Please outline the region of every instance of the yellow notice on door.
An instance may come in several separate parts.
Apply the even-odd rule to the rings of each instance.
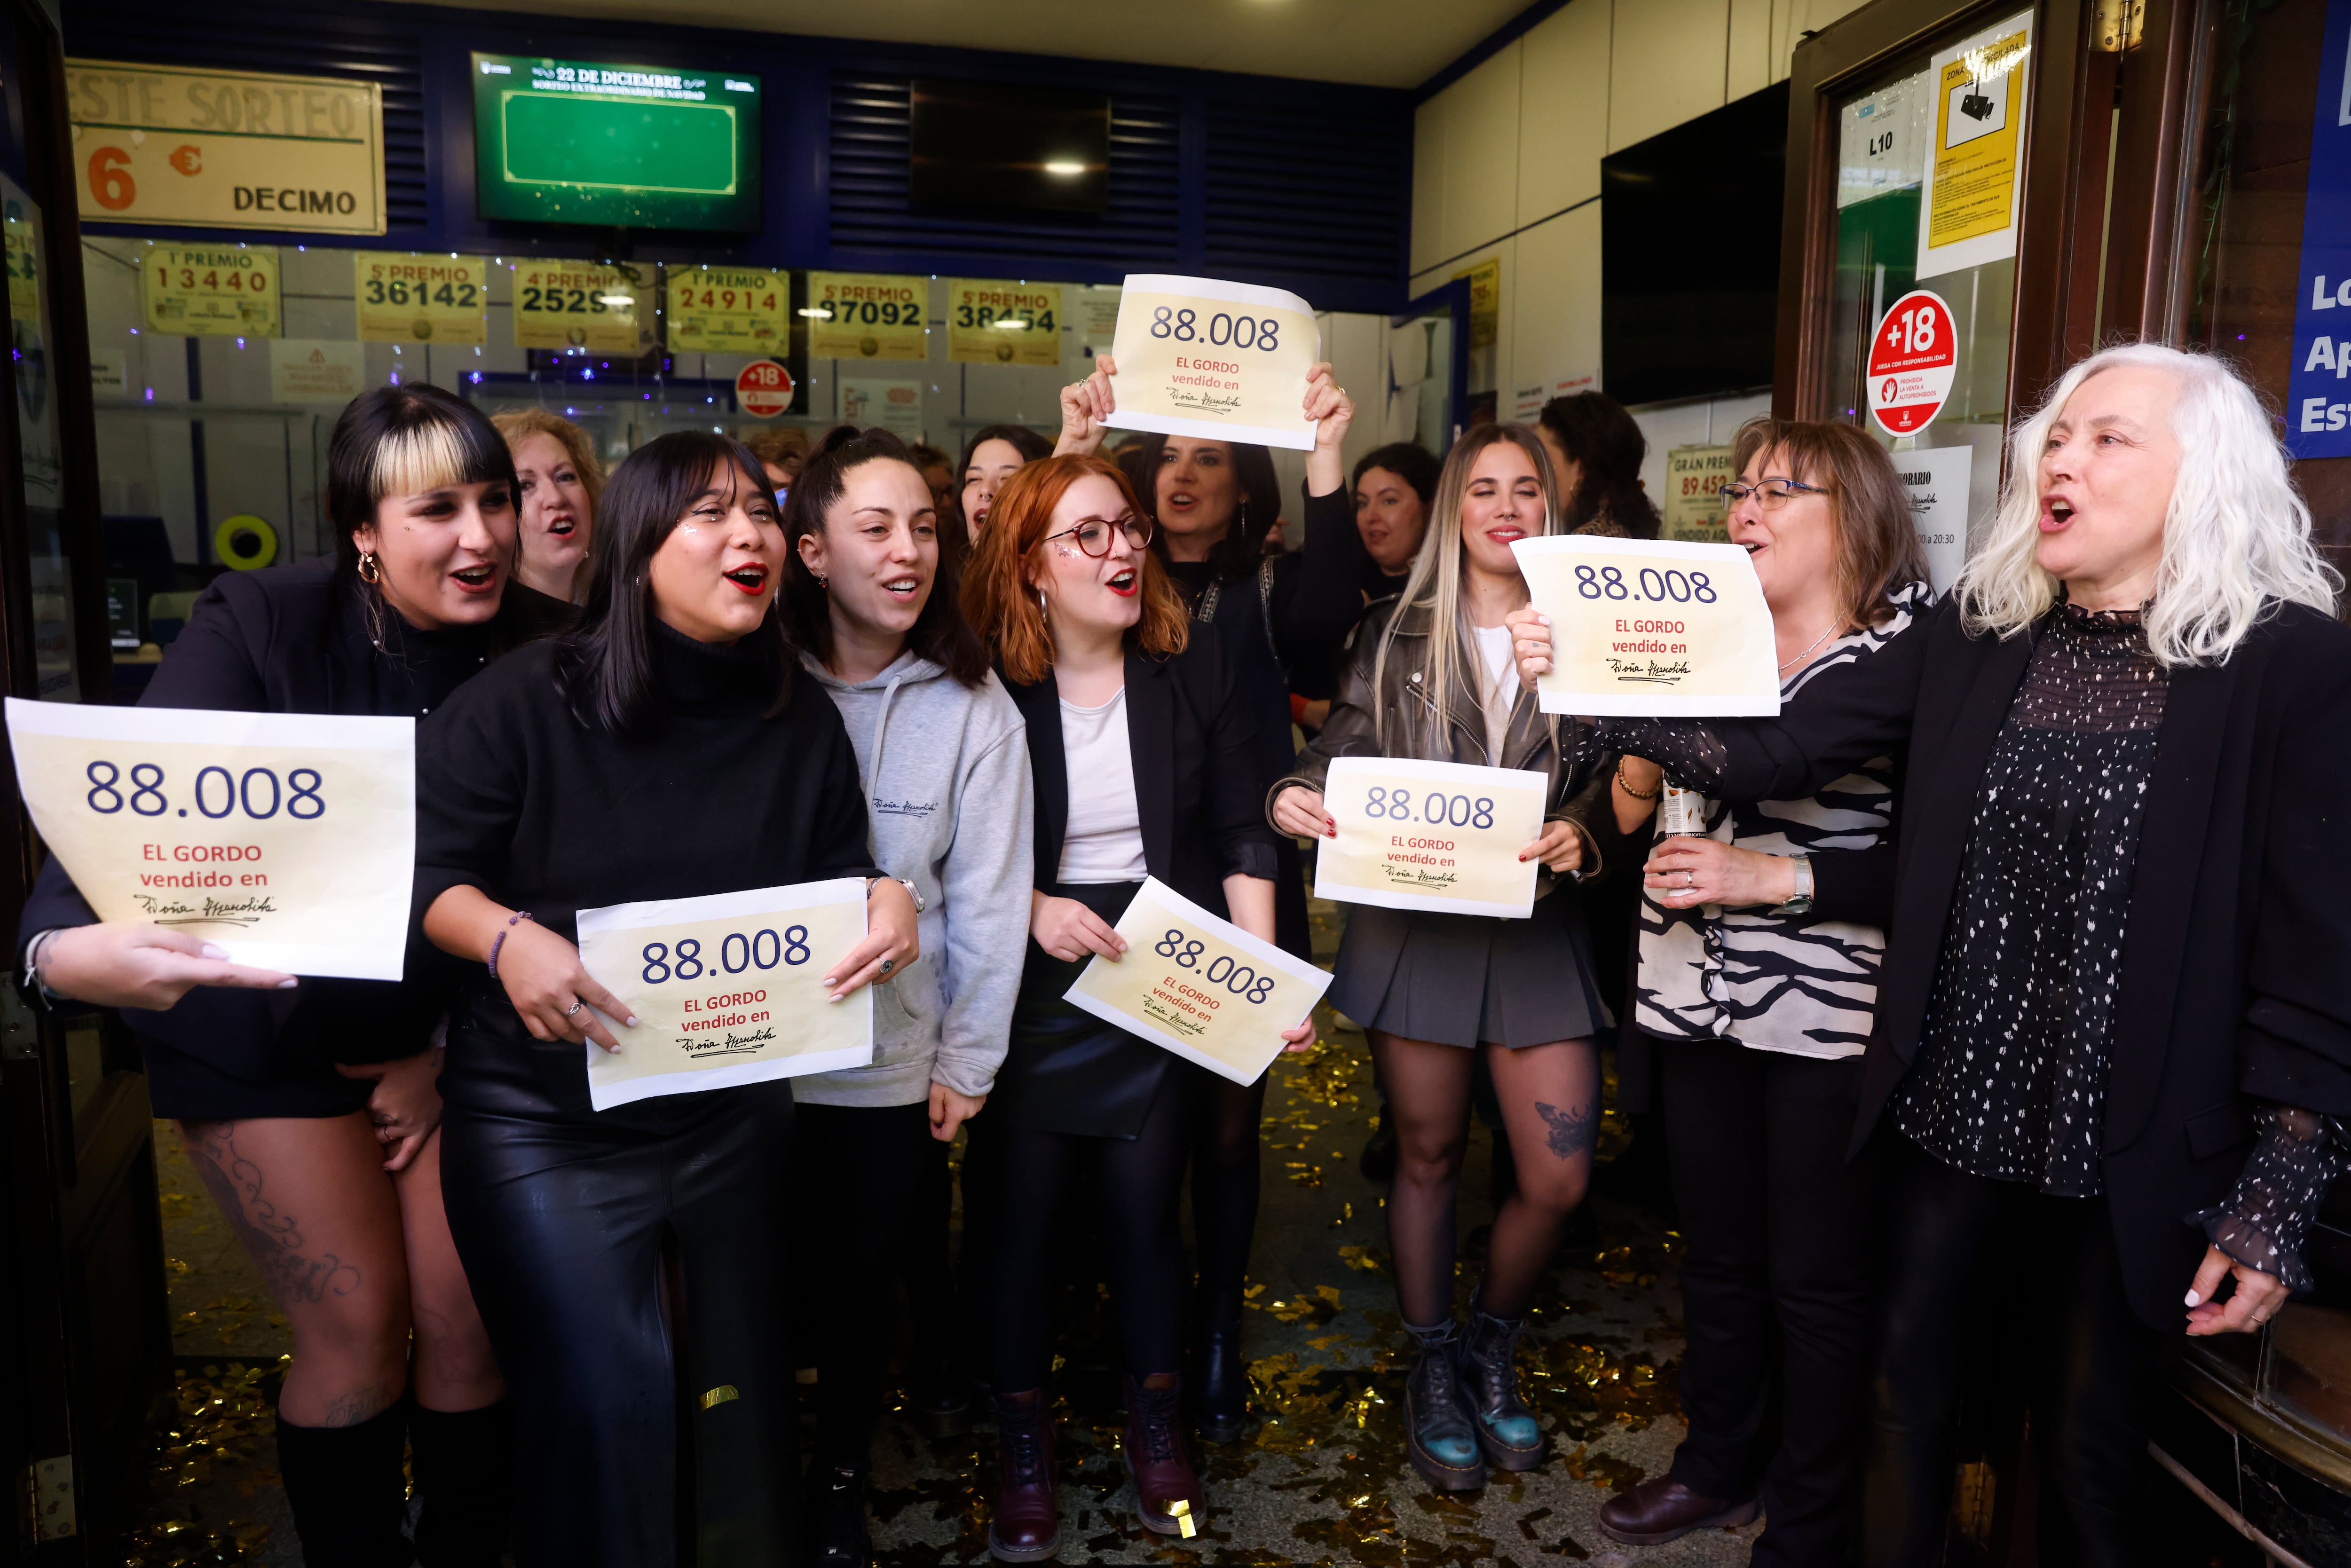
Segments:
[[[1527,582],[1532,606],[1549,618],[1554,644],[1552,668],[1537,682],[1540,707],[1546,713],[1633,716],[1775,716],[1780,708],[1772,618],[1746,551],[1729,544],[1679,543],[1583,536],[1557,536],[1518,540],[1511,548]]]
[[[7,699],[5,713],[22,799],[42,837],[101,921],[152,922],[220,946],[235,962],[301,974],[395,981],[402,977],[413,873],[413,719],[89,706]]]
[[[352,253],[360,341],[477,347],[486,345],[489,258],[443,253],[397,253],[361,251]]]
[[[919,361],[928,357],[927,305],[930,280],[921,275],[876,275],[811,271],[808,276],[809,353],[816,358]]]
[[[1932,62],[1937,95],[1932,112],[1935,133],[1925,172],[1916,277],[1920,280],[2015,255],[2023,126],[2029,109],[2029,68],[2032,44],[2032,13],[2026,11],[1934,56]]]
[[[142,279],[146,321],[151,330],[167,334],[275,338],[280,334],[279,251],[275,246],[154,246],[146,254]]]
[[[1280,1033],[1306,1019],[1332,979],[1331,973],[1299,960],[1181,896],[1155,878],[1147,878],[1115,927],[1129,947],[1117,962],[1095,956],[1064,997],[1074,1006],[1243,1086],[1256,1082],[1284,1047]]]
[[[651,334],[643,329],[651,315],[643,308],[644,288],[632,269],[583,262],[525,261],[514,265],[514,329],[517,346],[525,349],[580,349],[593,352],[634,356],[651,348]]]
[[[580,911],[577,926],[583,966],[636,1016],[634,1029],[605,1019],[622,1050],[615,1055],[590,1041],[584,1046],[592,1106],[599,1111],[653,1096],[694,1092],[869,1064],[872,1060],[872,986],[833,1003],[823,978],[866,935],[864,879],[852,877],[699,897],[642,902]]]
[[[958,278],[949,280],[946,309],[951,362],[1056,367],[1061,363],[1061,312],[1063,292],[1061,285]]]
[[[790,304],[789,274],[774,270],[706,266],[672,266],[664,270],[666,340],[672,351],[743,353],[782,359],[789,350]]]

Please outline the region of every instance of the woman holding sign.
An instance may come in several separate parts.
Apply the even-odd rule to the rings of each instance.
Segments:
[[[1891,907],[1897,766],[1889,753],[1807,796],[1759,803],[1703,801],[1698,829],[1659,840],[1646,864],[1633,1026],[1619,1036],[1619,1106],[1646,1111],[1655,1081],[1687,1250],[1681,1271],[1687,1338],[1680,1393],[1690,1427],[1669,1471],[1619,1493],[1601,1511],[1603,1531],[1628,1544],[1657,1544],[1698,1529],[1748,1522],[1761,1507],[1769,1521],[1752,1551],[1754,1563],[1801,1565],[1842,1561],[1855,1523],[1872,1300],[1867,1227],[1874,1164],[1845,1160]],[[1784,712],[1802,712],[1817,678],[1836,667],[1878,657],[1928,607],[1925,570],[1904,486],[1886,451],[1855,425],[1757,420],[1737,434],[1728,519],[1730,540],[1748,549],[1773,620]],[[1621,862],[1646,848],[1663,783],[1657,765],[1628,756],[1613,768],[1610,811],[1601,814],[1603,850]],[[1778,1395],[1777,1452],[1758,1444],[1762,1414]]]
[[[1266,942],[1274,934],[1274,843],[1255,803],[1253,715],[1216,641],[1188,636],[1184,606],[1149,550],[1153,529],[1118,469],[1094,455],[1063,455],[1025,467],[1003,489],[972,564],[965,600],[1026,718],[1036,798],[1030,941],[1007,1058],[987,1117],[974,1124],[975,1158],[986,1158],[998,1200],[986,1297],[999,1437],[999,1496],[990,1531],[991,1552],[1008,1562],[1050,1557],[1060,1538],[1054,1445],[1045,1383],[1051,1357],[1050,1269],[1056,1213],[1065,1197],[1091,1186],[1100,1206],[1127,1375],[1125,1447],[1143,1523],[1159,1533],[1192,1533],[1206,1501],[1181,1429],[1185,1267],[1176,1208],[1204,1071],[1063,999],[1093,956],[1117,960],[1126,946],[1113,927],[1148,874]],[[1279,1031],[1292,1043],[1311,1038],[1311,1022]]]
[[[787,559],[784,603],[805,673],[828,694],[847,725],[866,786],[876,859],[915,890],[924,956],[878,997],[872,1063],[798,1081],[800,1219],[819,1238],[800,1260],[816,1278],[819,1306],[817,1452],[810,1479],[820,1563],[864,1564],[871,1557],[865,1499],[875,1416],[882,1404],[902,1263],[917,1302],[944,1296],[951,1196],[947,1150],[963,1123],[984,1108],[1000,1062],[1020,976],[1006,958],[1024,945],[1032,883],[1029,764],[1022,720],[956,601],[957,579],[927,483],[906,448],[888,432],[841,427],[821,440],[794,489],[783,522],[795,553]],[[934,1359],[946,1350],[946,1325],[927,1322]],[[925,1384],[950,1385],[933,1368]]]
[[[1777,720],[1605,720],[1604,739],[1664,763],[1667,776],[1721,800],[1793,798],[1907,743],[1907,785],[1876,1028],[1864,1056],[1855,1141],[1876,1136],[1886,1163],[1882,1241],[1891,1260],[1876,1371],[1876,1432],[1864,1483],[1865,1560],[1891,1565],[1940,1561],[1963,1343],[1989,1281],[2029,1282],[2030,1310],[2012,1315],[2033,1361],[2043,1561],[2105,1565],[2164,1560],[2144,1531],[2149,1422],[2188,1336],[2255,1330],[2310,1281],[2303,1246],[2321,1197],[2346,1162],[2339,1119],[2351,1114],[2350,836],[2339,800],[2351,764],[2351,634],[2335,617],[2340,580],[2323,560],[2262,399],[2220,359],[2141,343],[2105,350],[2071,369],[2011,437],[2009,480],[1991,528],[1945,604],[1874,656],[1824,671]],[[1527,624],[1524,652],[1541,658],[1551,629]]]
[[[1545,1441],[1516,1386],[1515,1349],[1534,1290],[1588,1181],[1599,1114],[1598,1066],[1590,1036],[1608,1019],[1594,977],[1578,891],[1568,880],[1590,865],[1572,731],[1538,712],[1533,689],[1521,687],[1502,619],[1528,599],[1510,543],[1554,531],[1557,507],[1542,447],[1526,426],[1485,424],[1458,442],[1442,473],[1429,533],[1403,596],[1366,616],[1326,726],[1270,795],[1272,825],[1286,833],[1337,838],[1342,830],[1324,808],[1324,778],[1333,758],[1384,757],[1532,771],[1548,777],[1541,836],[1501,851],[1556,873],[1526,920],[1364,905],[1352,909],[1330,998],[1335,1009],[1365,1022],[1399,1139],[1399,1163],[1387,1212],[1401,1307],[1420,1351],[1406,1393],[1409,1449],[1413,1465],[1444,1490],[1482,1486],[1488,1463],[1520,1471],[1541,1463]],[[1465,1334],[1453,1312],[1455,1196],[1469,1123],[1473,1052],[1484,1051],[1517,1163],[1517,1186],[1494,1222],[1488,1270]],[[1385,837],[1382,824],[1363,822],[1343,831]]]
[[[187,932],[131,922],[99,924],[52,858],[22,913],[29,975],[40,991],[120,1009],[142,1045],[154,1114],[177,1120],[189,1157],[263,1275],[296,1340],[277,1405],[277,1457],[307,1560],[322,1565],[407,1562],[402,1445],[411,1446],[421,1514],[413,1551],[426,1565],[496,1563],[505,1539],[511,1438],[500,1379],[443,1214],[435,1023],[444,1001],[427,967],[412,963],[404,983],[291,977],[233,966]],[[206,591],[140,700],[142,707],[417,717],[433,711],[494,657],[562,622],[564,607],[511,581],[517,524],[515,473],[505,441],[473,406],[426,384],[370,392],[345,408],[330,435],[327,507],[339,529],[336,557],[220,577]]]
[[[915,910],[907,890],[872,867],[856,758],[834,706],[795,669],[773,602],[787,546],[764,476],[747,450],[716,434],[675,432],[640,447],[611,477],[589,599],[578,630],[505,661],[434,715],[420,743],[417,907],[425,937],[468,966],[450,1029],[446,1170],[450,1221],[518,1407],[517,1549],[520,1563],[643,1568],[678,1561],[678,1456],[691,1455],[694,1530],[704,1563],[767,1563],[798,1559],[792,1371],[774,1320],[781,1285],[777,1251],[793,1121],[789,1078],[692,1092],[693,1076],[774,1040],[746,1008],[766,1002],[810,1035],[833,1029],[823,1010],[917,957]],[[814,951],[799,925],[727,941],[627,943],[625,962],[591,976],[572,936],[608,906],[766,889],[862,876],[866,936],[845,951]],[[595,1111],[590,1053],[620,1069],[676,1054],[667,1035],[633,1028],[638,1006],[674,1012],[681,996],[726,1030],[690,1038],[719,1054],[692,1058],[652,1095]]]

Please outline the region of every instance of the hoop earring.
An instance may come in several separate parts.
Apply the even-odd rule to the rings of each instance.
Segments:
[[[361,552],[358,567],[358,574],[361,580],[372,585],[381,581],[381,572],[376,553],[372,551]]]

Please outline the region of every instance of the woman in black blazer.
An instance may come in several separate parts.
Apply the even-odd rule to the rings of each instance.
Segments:
[[[413,1550],[426,1565],[496,1563],[504,1539],[509,1448],[501,1384],[443,1215],[435,1028],[444,1002],[431,975],[414,965],[402,983],[292,977],[226,964],[194,935],[130,922],[100,925],[54,858],[44,867],[19,924],[30,978],[49,994],[120,1008],[142,1045],[154,1113],[178,1120],[189,1157],[268,1282],[297,1344],[277,1403],[277,1457],[307,1559],[313,1564],[407,1562],[402,1441],[412,1444],[422,1511]],[[472,406],[426,384],[365,393],[344,410],[329,441],[329,510],[338,528],[337,557],[217,578],[141,696],[141,706],[422,717],[500,653],[562,622],[566,608],[510,580],[517,530],[514,471],[503,439]]]
[[[969,571],[966,606],[981,637],[998,650],[1008,687],[1026,719],[1035,788],[1037,881],[1023,986],[987,1125],[974,1124],[974,1155],[992,1196],[985,1300],[999,1435],[1000,1494],[990,1531],[991,1552],[1007,1562],[1049,1558],[1059,1544],[1053,1444],[1044,1383],[1051,1352],[1050,1265],[1056,1213],[1064,1196],[1090,1184],[1099,1196],[1128,1377],[1126,1451],[1143,1523],[1165,1534],[1205,1506],[1179,1425],[1185,1266],[1176,1216],[1181,1177],[1205,1072],[1061,999],[1094,955],[1116,960],[1125,946],[1113,928],[1146,873],[1269,942],[1274,932],[1274,839],[1257,816],[1250,711],[1213,642],[1187,640],[1184,607],[1147,549],[1152,529],[1120,471],[1097,456],[1067,455],[1024,467],[1000,491]],[[1306,1023],[1289,1033],[1293,1045],[1311,1037]]]
[[[1720,798],[1775,799],[1818,787],[1861,759],[1907,743],[1895,910],[1854,1140],[1885,1139],[1894,1173],[1882,1241],[1890,1258],[1865,1511],[1865,1559],[1875,1565],[1939,1561],[1964,1322],[2019,1302],[2041,1358],[2032,1425],[2044,1469],[2042,1560],[2103,1566],[2158,1560],[2140,1528],[2150,1404],[2187,1336],[2253,1329],[2309,1282],[2301,1243],[2343,1154],[2337,1118],[2351,1113],[2351,917],[2339,894],[2351,873],[2351,829],[2338,803],[2351,764],[2351,632],[2333,617],[2340,582],[2311,544],[2310,520],[2257,396],[2220,360],[2147,344],[2108,350],[2074,367],[2012,437],[2010,493],[1949,602],[1871,659],[1830,671],[1780,720],[1686,725],[1604,720],[1602,742],[1659,759],[1670,776]],[[1549,632],[1524,623],[1520,648],[1539,672]]]

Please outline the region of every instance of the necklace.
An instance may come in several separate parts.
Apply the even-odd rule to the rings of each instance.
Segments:
[[[1823,644],[1837,631],[1837,623],[1832,622],[1831,626],[1813,643],[1798,654],[1780,663],[1777,669],[1782,673],[1791,665],[1804,658]]]

